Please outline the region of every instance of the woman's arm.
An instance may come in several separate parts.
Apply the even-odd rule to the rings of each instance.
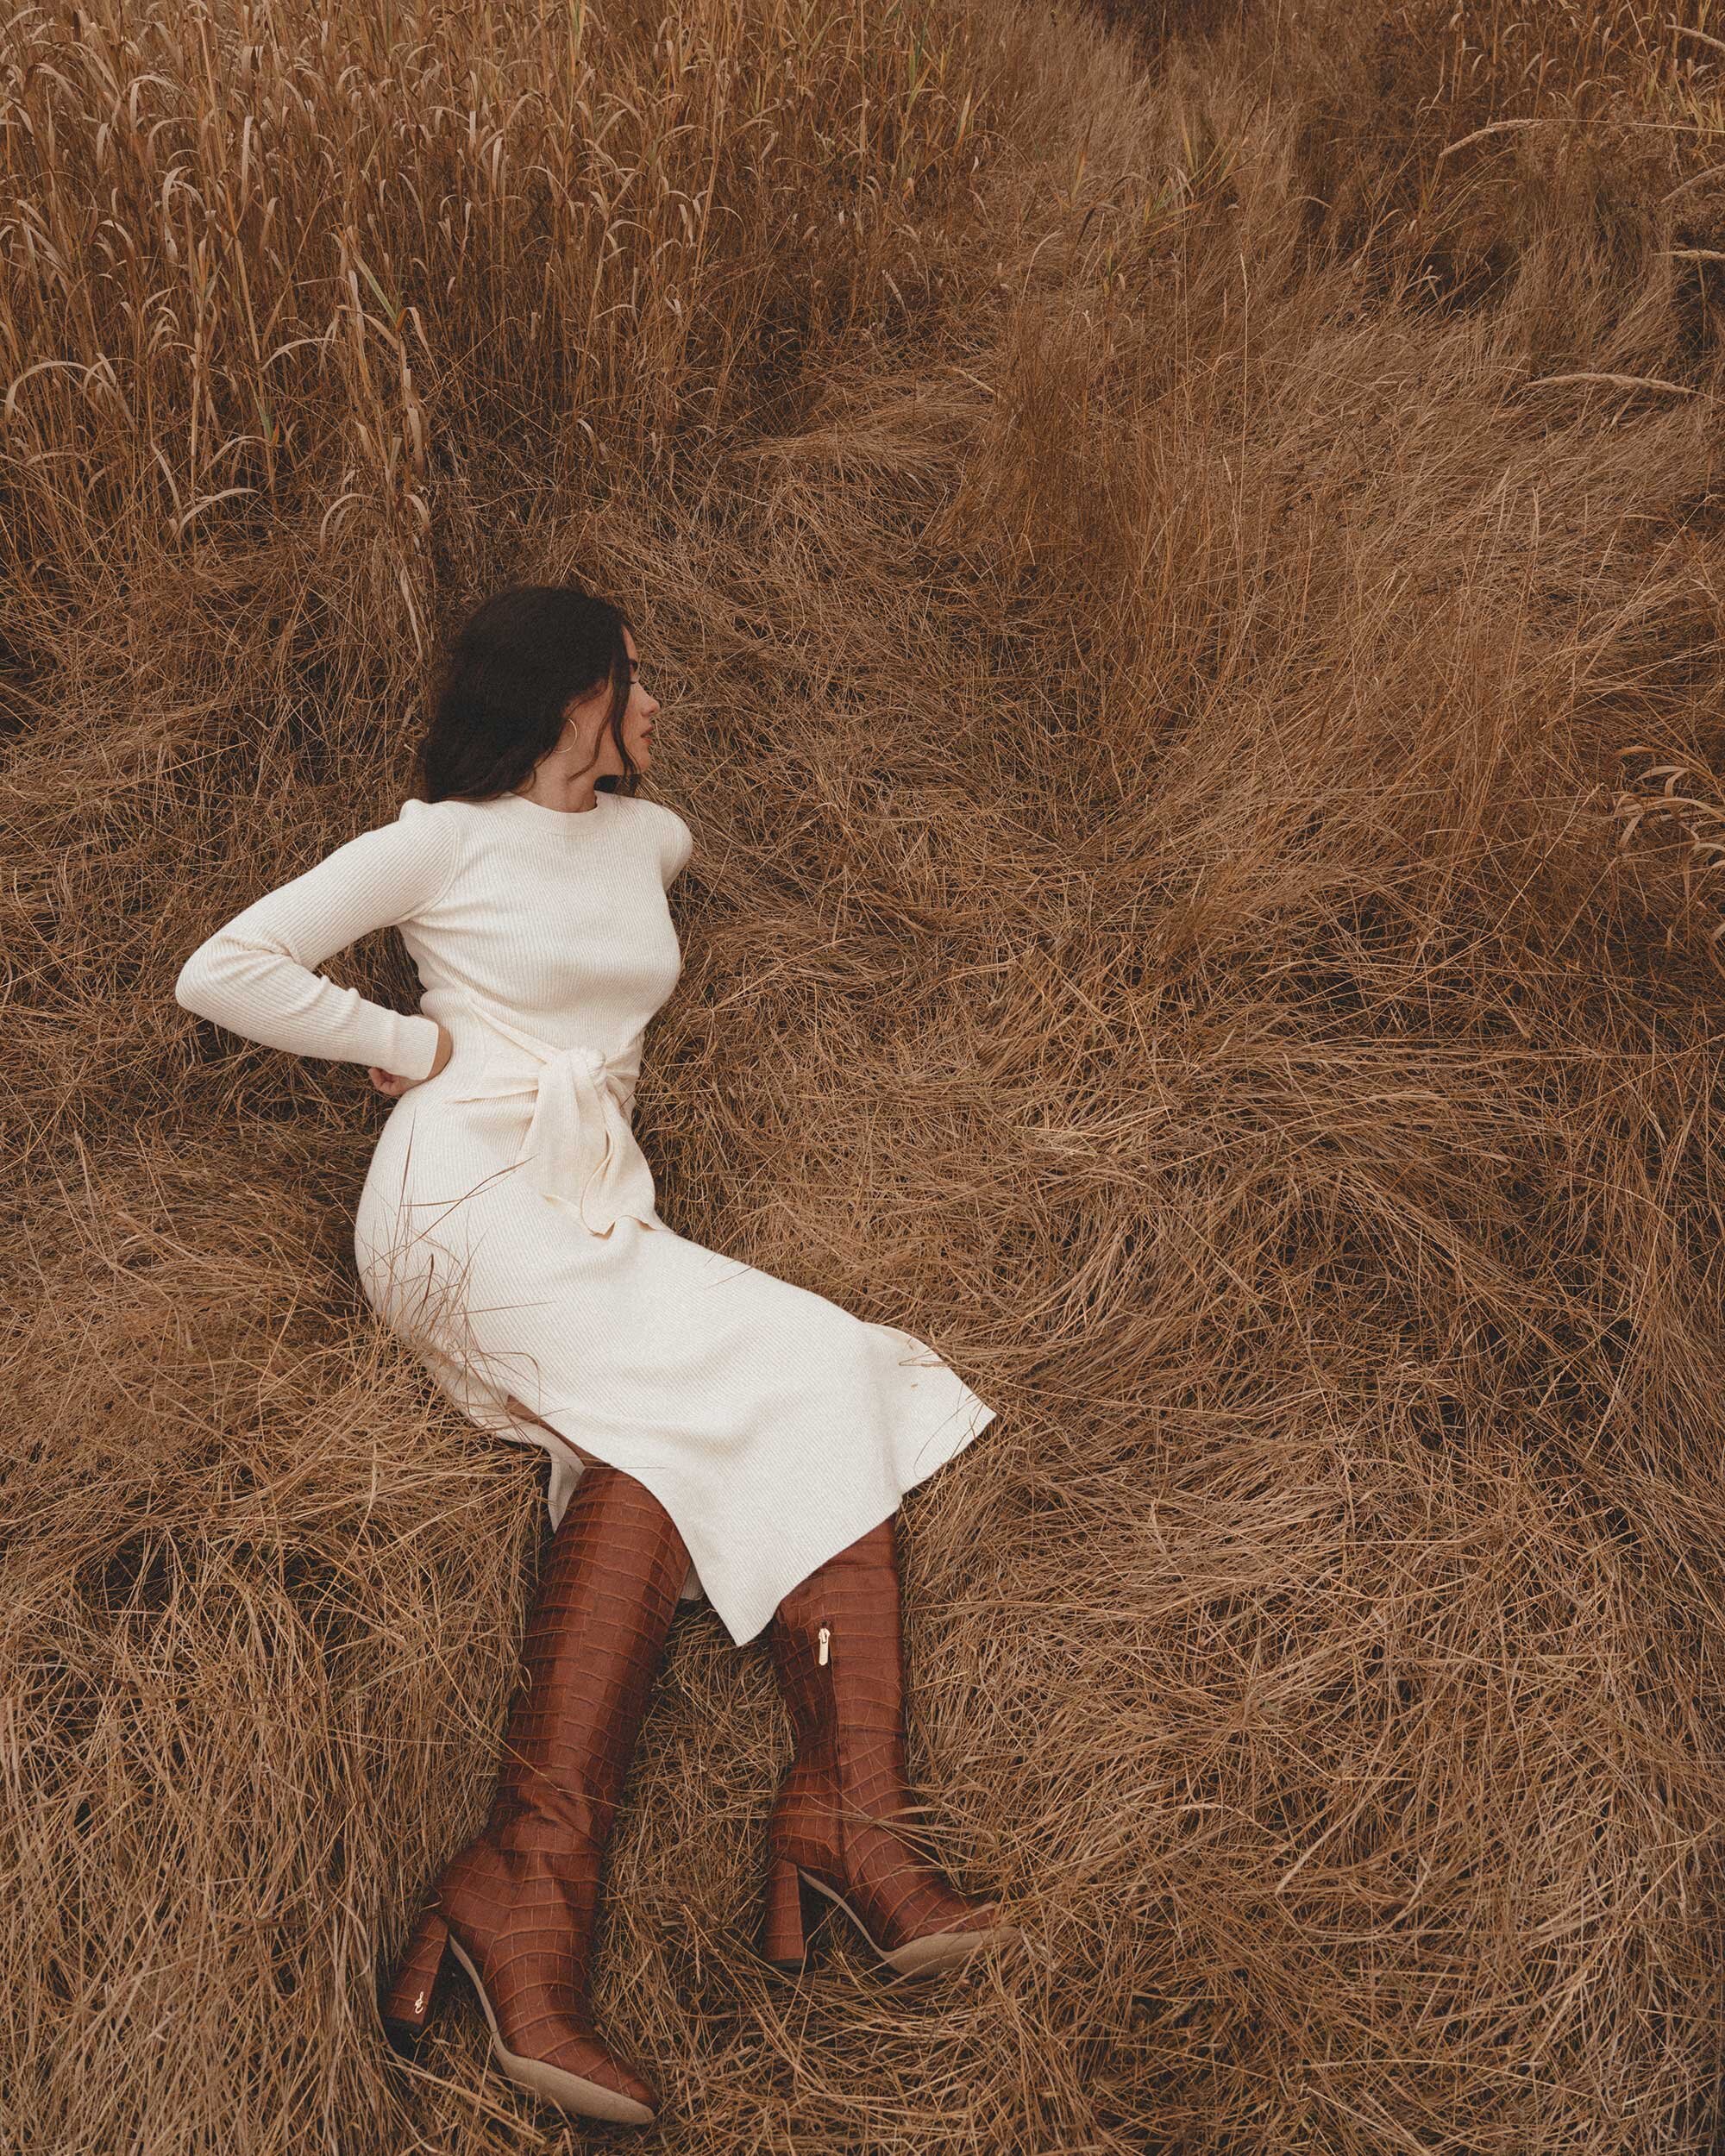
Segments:
[[[411,919],[434,904],[452,879],[459,856],[458,834],[448,805],[411,800],[394,824],[369,830],[341,845],[308,871],[258,899],[206,939],[185,961],[174,986],[179,1006],[267,1046],[303,1055],[360,1062],[417,1080],[429,1075],[440,1044],[438,1022],[423,1013],[403,1014],[336,984],[312,969],[367,931]]]

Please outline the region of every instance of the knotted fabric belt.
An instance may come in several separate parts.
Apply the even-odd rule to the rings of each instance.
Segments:
[[[535,1095],[530,1120],[516,1158],[517,1166],[533,1156],[535,1186],[549,1202],[574,1211],[591,1232],[605,1236],[619,1219],[634,1218],[650,1228],[658,1226],[653,1178],[611,1081],[612,1073],[602,1051],[586,1044],[565,1046],[540,1040],[511,1020],[467,999],[467,1006],[486,1027],[518,1050],[518,1058],[496,1054],[484,1064],[482,1084],[466,1093],[447,1096],[453,1101],[469,1101],[529,1094]]]

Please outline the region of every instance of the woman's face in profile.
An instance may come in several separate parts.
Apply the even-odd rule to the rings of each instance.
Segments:
[[[599,761],[593,768],[594,776],[622,774],[624,768],[604,720],[611,693],[608,686],[581,698],[572,699],[566,714],[566,731],[558,747],[573,749],[576,765],[586,766],[598,749]],[[653,723],[661,706],[639,680],[637,649],[632,634],[625,629],[624,638],[630,662],[630,693],[622,726],[624,743],[637,768],[643,773],[650,768]]]

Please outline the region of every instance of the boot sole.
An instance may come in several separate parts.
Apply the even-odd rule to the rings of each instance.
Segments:
[[[492,2005],[476,1968],[451,1929],[448,1946],[466,1971],[479,1998],[491,2032],[492,2053],[508,2078],[568,2114],[629,2124],[649,2124],[656,2119],[657,2112],[622,2094],[586,2078],[510,2051],[502,2040]]]
[[[843,1910],[878,1958],[900,1975],[913,1976],[929,1973],[968,1959],[979,1952],[1022,1940],[1023,1934],[1018,1927],[1000,1926],[981,1931],[938,1933],[913,1940],[890,1952],[880,1946],[850,1902],[814,1875],[797,1866],[800,1878]],[[776,1962],[774,1965],[792,1973],[795,1966]]]

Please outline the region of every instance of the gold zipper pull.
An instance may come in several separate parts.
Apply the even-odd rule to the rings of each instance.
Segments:
[[[819,1648],[818,1656],[818,1665],[825,1665],[828,1663],[831,1633],[828,1626],[824,1626],[819,1628],[818,1637]]]

